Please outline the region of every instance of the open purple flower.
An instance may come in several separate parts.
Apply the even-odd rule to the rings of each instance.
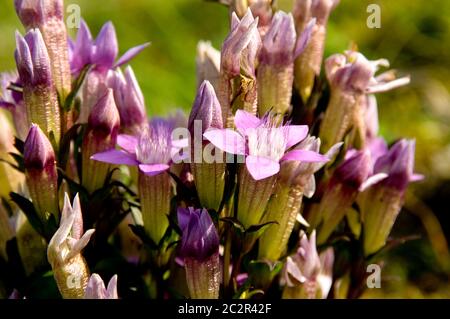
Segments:
[[[78,74],[86,65],[91,64],[95,65],[95,69],[104,71],[118,67],[127,63],[149,45],[149,43],[147,43],[131,48],[116,61],[118,54],[118,43],[114,27],[110,21],[104,24],[96,39],[93,40],[90,30],[86,23],[82,19],[75,43],[71,41],[69,43],[69,50],[71,66],[71,70],[73,74]]]
[[[118,135],[117,142],[121,149],[119,150],[114,149],[93,155],[91,159],[112,164],[121,164],[134,166],[138,166],[140,171],[145,174],[151,176],[157,175],[169,169],[173,158],[182,148],[187,146],[187,140],[173,140],[171,134],[171,125],[168,121],[158,120],[151,123],[143,131],[139,137],[124,134]]]
[[[238,131],[227,129],[211,129],[204,133],[204,137],[221,150],[233,154],[245,156],[246,167],[251,175],[255,180],[265,179],[278,173],[280,169],[280,162],[291,160],[307,162],[315,162],[328,161],[328,158],[316,152],[301,149],[297,150],[287,151],[287,150],[301,141],[307,136],[308,127],[304,125],[293,125],[277,126],[275,120],[269,115],[261,119],[245,111],[239,110],[236,113],[234,123]]]

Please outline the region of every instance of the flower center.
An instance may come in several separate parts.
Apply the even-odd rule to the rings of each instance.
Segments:
[[[170,162],[171,158],[171,136],[169,127],[163,122],[158,122],[153,124],[149,125],[148,129],[144,129],[139,139],[136,151],[136,155],[139,162],[145,164],[166,164]]]

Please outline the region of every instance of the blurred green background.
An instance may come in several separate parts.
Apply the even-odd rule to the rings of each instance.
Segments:
[[[412,241],[393,251],[387,260],[383,276],[386,281],[382,288],[369,291],[365,297],[450,297],[449,272],[450,261],[447,244],[450,237],[450,7],[450,1],[434,0],[360,0],[354,1],[342,0],[330,19],[325,56],[347,49],[353,42],[370,59],[387,58],[400,74],[411,74],[412,85],[391,92],[378,95],[378,100],[382,135],[390,142],[401,137],[415,138],[417,142],[416,161],[416,170],[426,175],[426,180],[411,187],[407,195],[405,208],[396,225],[395,234],[421,234],[421,240]],[[216,3],[198,0],[69,0],[65,4],[79,4],[83,18],[87,21],[94,35],[98,32],[104,22],[111,20],[115,25],[122,54],[131,46],[149,41],[153,44],[133,61],[132,65],[143,90],[150,115],[164,115],[175,108],[190,109],[195,93],[195,61],[196,45],[199,40],[210,40],[215,47],[219,48],[228,31],[228,9]],[[15,29],[23,30],[14,12],[12,0],[2,0],[0,7],[0,72],[14,68],[14,33]],[[381,6],[381,29],[370,29],[366,26],[367,6],[375,2]],[[278,0],[279,8],[290,10],[293,0]],[[69,30],[73,36],[77,30]]]

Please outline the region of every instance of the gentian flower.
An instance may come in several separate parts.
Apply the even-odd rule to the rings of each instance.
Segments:
[[[89,279],[85,292],[84,299],[118,299],[117,286],[117,275],[114,275],[110,280],[106,289],[105,285],[102,279],[99,275],[94,273]]]
[[[409,83],[409,77],[394,79],[384,73],[379,76],[375,77],[375,74],[378,70],[380,66],[389,66],[388,61],[383,59],[375,61],[369,61],[360,53],[353,51],[347,51],[344,55],[336,54],[328,58],[325,63],[325,69],[328,80],[330,82],[331,92],[330,100],[320,127],[320,137],[323,143],[321,146],[326,148],[335,143],[343,140],[345,134],[351,129],[356,130],[360,128],[359,124],[364,123],[364,107],[361,103],[363,97],[368,94],[383,92],[405,85]],[[365,131],[361,133],[353,132],[353,136],[359,136],[362,140],[365,136]],[[360,145],[364,146],[364,141],[360,141]]]
[[[273,0],[225,0],[221,2],[229,6],[230,17],[234,12],[239,18],[243,18],[250,8],[253,15],[259,18],[258,29],[262,39],[266,33],[269,26],[271,22],[273,13],[272,10],[272,6]]]
[[[53,84],[63,102],[71,90],[71,78],[68,54],[67,37],[67,32],[64,19],[64,5],[63,0],[14,0],[16,11],[22,23],[28,31],[35,28],[39,28],[48,51],[49,60],[51,61],[50,65],[53,78]]]
[[[203,141],[203,133],[212,128],[219,129],[223,129],[223,125],[221,109],[212,85],[207,80],[200,85],[189,119],[188,126],[194,147],[191,147],[193,160],[190,165],[191,171],[193,175],[194,181],[201,205],[208,208],[218,210],[224,194],[226,164],[224,160],[224,153],[216,148],[213,155],[207,153],[208,147]],[[210,161],[204,161],[207,155],[214,158]],[[202,157],[199,157],[197,153]]]
[[[263,221],[265,222],[276,221],[278,224],[272,224],[263,234],[260,239],[259,248],[259,259],[279,260],[287,246],[289,238],[297,221],[307,226],[309,226],[305,219],[299,214],[303,196],[311,198],[315,191],[315,182],[314,173],[321,169],[325,165],[326,161],[316,162],[286,161],[281,164],[279,176],[274,192],[269,201]],[[320,148],[320,139],[310,135],[294,148],[294,150],[306,150],[318,153]],[[341,147],[342,143],[337,143],[325,154],[325,158],[332,159]]]
[[[17,137],[23,141],[26,137],[28,133],[29,126],[28,125],[27,114],[25,106],[23,99],[23,94],[9,89],[10,85],[15,84],[19,84],[19,77],[17,72],[13,72],[9,73],[5,72],[6,73],[0,73],[0,108],[3,108],[7,110],[11,113],[15,128]]]
[[[38,125],[33,124],[25,141],[24,146],[24,161],[26,180],[30,196],[42,222],[46,222],[49,217],[49,213],[53,215],[57,222],[59,219],[58,188],[57,179],[58,179],[56,166],[55,155],[54,151],[50,142]]]
[[[148,121],[145,106],[144,97],[131,66],[127,66],[124,73],[119,70],[113,72],[109,80],[110,82],[110,86],[114,91],[114,97],[120,116],[121,127],[120,128],[122,133],[137,136],[147,124]]]
[[[281,282],[285,287],[283,293],[283,299],[324,299],[327,297],[332,285],[332,272],[334,260],[334,252],[332,248],[327,249],[319,255],[316,246],[315,231],[313,231],[308,239],[305,233],[300,233],[300,246],[295,254],[288,257],[282,275]]]
[[[60,226],[53,236],[49,243],[47,252],[48,260],[53,270],[54,277],[63,298],[68,299],[76,298],[80,299],[84,297],[89,278],[89,270],[85,260],[80,252],[85,248],[94,232],[94,229],[90,229],[83,234],[83,222],[80,202],[77,194],[74,199],[72,208],[69,197],[65,193],[64,201],[64,205],[61,216]]]
[[[271,25],[264,38],[259,60],[257,80],[258,86],[258,111],[260,115],[265,115],[272,107],[275,113],[282,115],[290,109],[294,76],[294,61],[296,57],[300,55],[307,45],[315,22],[313,18],[298,39],[296,33],[293,18],[291,14],[287,14],[279,10],[273,17]]]
[[[217,299],[219,294],[220,282],[219,238],[217,231],[206,209],[195,209],[190,207],[188,208],[178,208],[178,222],[182,232],[182,236],[180,250],[180,254],[184,260],[186,274],[186,278],[191,298],[198,299]]]
[[[110,169],[110,165],[103,163],[91,160],[90,157],[95,154],[115,147],[119,130],[120,122],[119,114],[114,101],[113,93],[111,89],[107,89],[102,93],[104,94],[93,108],[89,117],[87,129],[84,136],[82,146],[82,185],[90,192],[100,189],[103,185]]]
[[[316,23],[312,28],[311,35],[311,39],[302,54],[297,57],[295,63],[295,86],[299,92],[304,102],[306,103],[312,91],[315,82],[315,78],[319,76],[325,47],[325,43],[327,24],[330,13],[338,4],[340,0],[313,0],[309,1],[299,0],[295,0],[293,11],[297,34],[304,32],[310,27],[309,23],[312,19],[316,19]]]
[[[187,140],[173,140],[171,134],[173,124],[167,121],[162,120],[152,121],[143,131],[139,137],[122,134],[117,136],[117,143],[121,148],[121,150],[114,149],[92,155],[91,159],[112,164],[120,165],[121,164],[139,167],[139,180],[138,185],[142,211],[144,226],[150,236],[155,243],[159,243],[163,236],[168,226],[168,220],[166,214],[169,214],[172,189],[170,177],[167,173],[173,162],[172,160],[175,156],[182,148],[187,146]]]
[[[296,160],[306,162],[314,162],[327,161],[328,159],[322,155],[308,150],[294,150],[285,152],[305,138],[308,130],[307,126],[290,125],[282,126],[277,126],[274,118],[270,114],[261,120],[246,111],[237,110],[234,123],[238,132],[230,129],[211,129],[204,133],[205,138],[221,150],[233,154],[245,156],[245,167],[242,167],[239,178],[238,218],[247,228],[260,222],[262,216],[276,179],[276,175],[280,170],[280,162]]]
[[[403,139],[393,145],[386,154],[379,157],[374,166],[374,172],[378,174],[384,174],[388,176],[378,182],[361,194],[358,202],[362,215],[364,238],[364,250],[366,255],[370,255],[376,252],[384,246],[403,204],[405,192],[409,183],[423,179],[422,175],[413,173],[414,165],[415,141]]]
[[[118,42],[113,24],[110,21],[103,26],[95,40],[93,40],[90,30],[85,22],[81,20],[80,28],[75,42],[70,42],[70,49],[71,71],[75,76],[79,74],[85,66],[92,65],[93,67],[90,71],[83,85],[82,100],[83,98],[83,107],[80,112],[79,121],[83,123],[87,121],[87,118],[93,106],[100,97],[99,95],[108,85],[108,76],[109,70],[115,69],[127,63],[149,45],[148,43],[131,48],[122,56],[116,61],[118,54]]]
[[[60,109],[58,104],[57,95],[54,85],[51,68],[51,62],[41,32],[37,29],[31,29],[24,38],[18,33],[16,33],[16,46],[15,57],[20,80],[23,86],[23,97],[27,113],[28,127],[33,123],[39,125],[49,138],[52,134],[56,142],[59,142],[61,129]]]
[[[234,12],[232,15],[231,22],[231,30],[223,44],[221,52],[221,60],[219,89],[217,93],[218,99],[222,108],[222,117],[227,125],[227,127],[231,125],[233,113],[232,108],[240,108],[255,114],[257,105],[257,94],[256,85],[255,66],[257,58],[261,45],[261,39],[257,29],[258,22],[258,18],[254,19],[249,9],[241,21]],[[240,97],[232,97],[233,88],[232,80],[238,78],[239,90],[233,90],[240,92]],[[231,105],[232,98],[238,105]]]

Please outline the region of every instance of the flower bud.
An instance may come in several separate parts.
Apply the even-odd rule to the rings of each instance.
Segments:
[[[393,145],[386,154],[378,158],[374,167],[374,172],[387,174],[387,177],[371,187],[361,195],[358,201],[361,210],[362,216],[364,236],[364,249],[366,256],[370,255],[376,252],[384,246],[402,206],[406,189],[410,182],[421,180],[423,176],[413,173],[414,165],[415,142],[412,140],[407,140],[403,139]]]
[[[283,299],[325,299],[331,289],[332,277],[332,271],[334,259],[334,253],[331,247],[319,255],[316,246],[315,231],[313,231],[308,241],[306,234],[302,232],[300,235],[300,246],[296,253],[288,257],[284,268],[281,280],[281,284],[285,286],[283,293]]]
[[[59,218],[58,197],[57,174],[55,158],[55,154],[49,140],[38,126],[33,124],[25,141],[24,148],[24,161],[26,180],[30,195],[36,210],[43,222],[47,221],[51,213],[57,222]]]
[[[200,41],[197,46],[196,68],[197,76],[197,88],[206,80],[210,82],[216,92],[218,92],[219,87],[220,69],[220,52],[211,46],[211,43],[209,42]]]
[[[90,192],[100,189],[104,184],[106,178],[111,167],[109,164],[93,161],[90,159],[92,155],[114,148],[116,144],[120,123],[120,117],[114,101],[113,93],[111,89],[107,89],[92,110],[88,122],[88,126],[83,139],[82,150],[82,185]]]
[[[81,236],[82,232],[82,225],[83,221],[80,203],[78,195],[74,197],[73,208],[68,197],[65,193],[64,204],[61,216],[60,226],[51,239],[48,246],[47,254],[48,260],[53,270],[53,274],[60,292],[64,299],[81,299],[85,296],[85,292],[89,279],[89,271],[85,259],[80,253],[87,245],[95,229],[90,229]]]
[[[331,178],[320,203],[319,215],[322,220],[322,224],[319,230],[318,237],[318,243],[323,244],[327,239],[342,219],[355,200],[361,186],[368,178],[372,171],[372,164],[370,152],[366,151],[358,151],[352,152],[344,162],[337,167]]]
[[[129,65],[123,74],[119,71],[115,71],[111,77],[112,87],[114,91],[114,98],[120,115],[121,129],[123,133],[137,136],[147,124],[148,121],[146,112],[144,99],[143,95],[133,71]]]
[[[114,275],[110,280],[106,289],[105,285],[102,279],[99,275],[94,273],[89,279],[85,292],[84,299],[118,299],[117,286],[117,275]]]
[[[7,110],[11,113],[15,128],[17,137],[24,142],[28,133],[29,126],[27,118],[27,114],[25,106],[23,99],[23,94],[15,91],[12,91],[9,87],[14,84],[18,84],[19,80],[18,74],[15,72],[10,73],[0,73],[0,108],[3,108]]]
[[[325,63],[325,69],[328,80],[330,82],[331,92],[329,103],[322,121],[319,135],[323,143],[322,147],[326,148],[337,142],[342,141],[348,131],[352,129],[354,131],[360,129],[365,122],[364,103],[365,95],[368,94],[386,91],[409,83],[409,77],[394,79],[381,75],[375,78],[375,74],[380,66],[388,66],[388,60],[369,61],[360,53],[353,51],[347,51],[344,55],[336,54],[328,58]],[[365,129],[359,136],[364,139]],[[353,132],[354,136],[359,135]]]
[[[211,155],[206,153],[212,144],[203,142],[203,133],[210,128],[222,129],[223,125],[221,109],[212,85],[208,81],[204,81],[199,88],[189,119],[188,125],[194,145],[191,149],[193,161],[190,165],[198,195],[202,206],[211,209],[218,210],[224,194],[226,164],[224,158],[224,153],[219,149],[214,149],[214,159],[210,161],[205,161],[204,155]]]
[[[312,30],[311,39],[305,50],[295,61],[295,85],[305,103],[308,99],[314,86],[315,78],[319,76],[324,52],[325,45],[326,31],[328,18],[331,12],[338,4],[340,0],[295,0],[293,12],[296,26],[296,30],[298,34],[305,31],[308,27],[308,22],[315,17],[317,23],[313,26]]]
[[[41,32],[47,48],[50,61],[51,72],[53,76],[55,86],[63,102],[71,90],[71,78],[69,61],[68,57],[67,34],[64,18],[64,5],[63,0],[15,0],[15,6],[17,14],[27,30],[38,28]]]
[[[220,281],[219,239],[217,231],[206,209],[195,209],[191,207],[189,208],[178,208],[178,220],[182,233],[180,253],[184,259],[186,274],[186,278],[191,298],[196,299],[217,299],[219,295]]]
[[[273,0],[232,0],[228,1],[230,16],[234,13],[240,18],[244,17],[249,8],[255,16],[259,18],[259,22],[258,29],[263,38],[271,22],[273,13],[272,14],[272,10]]]
[[[267,33],[264,38],[260,56],[260,63],[258,69],[258,111],[261,117],[265,114],[273,107],[274,112],[283,115],[290,109],[292,92],[292,88],[294,77],[294,59],[302,52],[306,45],[310,36],[311,31],[315,21],[311,22],[302,34],[298,42],[292,15],[279,11],[274,16],[272,23]]]
[[[16,42],[17,48],[15,52],[15,57],[21,83],[23,84],[23,97],[27,113],[28,125],[35,123],[40,126],[49,138],[52,134],[57,144],[60,138],[61,125],[58,101],[56,92],[53,86],[53,81],[51,69],[51,62],[43,39],[41,33],[38,29],[32,29],[26,34],[25,38],[16,33]]]
[[[233,13],[231,27],[231,31],[223,43],[221,54],[221,60],[219,89],[217,94],[222,110],[222,117],[227,124],[227,127],[232,126],[232,108],[231,101],[234,100],[241,105],[233,106],[233,108],[241,108],[254,113],[256,112],[257,90],[256,90],[255,67],[256,60],[261,44],[261,39],[257,30],[258,18],[254,19],[250,9],[241,20]],[[236,83],[232,84],[232,79],[236,79]]]

